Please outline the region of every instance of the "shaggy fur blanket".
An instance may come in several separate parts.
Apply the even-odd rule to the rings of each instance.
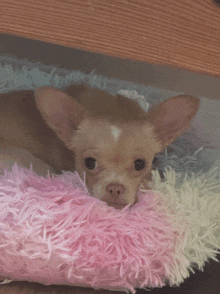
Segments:
[[[117,210],[94,198],[89,195],[84,184],[76,173],[65,173],[61,175],[46,178],[36,175],[33,171],[13,165],[12,171],[6,171],[0,178],[0,275],[15,280],[22,280],[39,282],[45,284],[61,284],[76,285],[135,292],[135,288],[145,288],[160,287],[166,284],[173,285],[179,285],[196,268],[203,269],[205,262],[210,258],[214,259],[220,247],[220,223],[219,219],[220,207],[220,188],[218,176],[214,171],[198,176],[185,176],[185,180],[179,180],[182,175],[171,169],[165,172],[165,179],[161,180],[158,171],[153,174],[154,188],[149,191],[138,191],[139,203],[131,207],[127,206],[122,210]]]

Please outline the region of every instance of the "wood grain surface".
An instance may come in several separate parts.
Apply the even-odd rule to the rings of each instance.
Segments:
[[[215,6],[212,0],[183,0],[179,1],[173,0],[87,0],[1,0],[1,28],[2,32],[53,43],[119,57],[182,68],[217,76],[220,76],[220,7]]]

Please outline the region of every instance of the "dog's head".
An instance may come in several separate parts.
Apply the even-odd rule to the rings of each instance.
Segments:
[[[192,97],[183,95],[174,97],[167,100],[158,105],[147,114],[127,98],[120,96],[114,98],[104,111],[99,110],[95,112],[84,106],[67,94],[60,90],[49,87],[44,87],[36,90],[35,94],[37,106],[47,124],[55,131],[58,136],[75,155],[75,167],[81,178],[85,178],[90,193],[95,197],[100,199],[117,208],[120,208],[126,205],[135,203],[136,199],[136,193],[141,183],[149,181],[153,159],[156,153],[160,152],[188,128],[199,107],[199,99]],[[88,96],[91,101],[95,100],[97,96],[107,95],[110,100],[112,96],[100,90],[90,90],[87,87],[79,101]]]

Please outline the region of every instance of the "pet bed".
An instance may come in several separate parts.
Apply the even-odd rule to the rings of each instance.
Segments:
[[[65,284],[130,291],[134,292],[136,288],[151,287],[160,287],[166,284],[179,285],[196,268],[202,270],[207,259],[216,259],[220,245],[220,224],[219,219],[220,205],[219,174],[218,170],[219,146],[218,140],[213,140],[215,134],[211,132],[207,133],[207,113],[201,110],[195,119],[191,130],[180,138],[157,157],[157,167],[163,173],[164,179],[160,178],[158,170],[154,172],[153,179],[154,185],[152,191],[139,191],[139,204],[119,211],[94,198],[89,196],[83,183],[76,174],[66,173],[58,176],[43,178],[26,169],[15,166],[1,176],[1,212],[0,216],[1,234],[0,257],[0,275],[9,279],[35,281],[46,284]],[[65,75],[58,69],[27,63],[24,67],[19,60],[1,57],[1,92],[20,89],[34,89],[38,86],[51,85],[62,87],[72,82],[76,83],[87,82],[91,86],[101,88],[114,94],[119,91],[136,99],[147,110],[149,103],[158,103],[160,100],[179,93],[172,92],[101,77],[94,74],[86,75],[79,72],[65,72]],[[202,99],[202,104],[206,103],[206,99]],[[215,163],[216,171],[212,168]]]
[[[212,173],[192,178],[185,178],[182,185],[178,185],[179,175],[172,170],[165,171],[165,179],[162,183],[158,171],[154,175],[154,191],[139,192],[139,203],[131,207],[127,207],[120,211],[110,207],[99,200],[90,196],[77,174],[65,173],[60,176],[42,178],[30,171],[20,168],[15,165],[10,172],[6,172],[1,178],[0,220],[1,232],[0,259],[0,274],[10,279],[32,281],[47,284],[65,284],[107,289],[131,291],[134,293],[134,288],[161,287],[167,283],[171,285],[179,285],[189,274],[195,268],[203,269],[205,262],[210,258],[214,259],[220,246],[220,224],[219,220],[220,206],[220,182]]]

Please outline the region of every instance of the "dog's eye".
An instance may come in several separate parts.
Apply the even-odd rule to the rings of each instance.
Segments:
[[[95,169],[97,165],[96,159],[95,159],[91,157],[87,157],[89,158],[85,158],[85,166],[89,169]]]
[[[145,160],[141,159],[138,159],[134,161],[134,164],[135,170],[140,170],[144,169],[146,164]]]

